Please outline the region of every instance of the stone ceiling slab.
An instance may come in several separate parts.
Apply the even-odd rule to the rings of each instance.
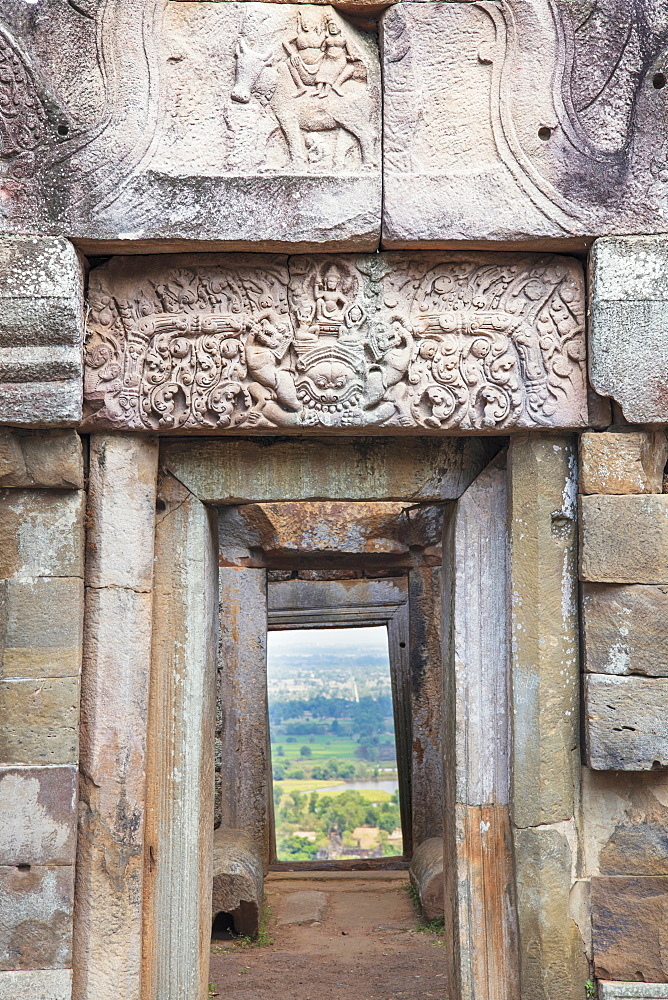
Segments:
[[[380,69],[375,38],[349,25],[333,8],[263,3],[173,3],[168,0],[50,0],[30,7],[24,0],[3,0],[0,22],[0,55],[12,72],[13,86],[0,116],[4,131],[0,162],[4,193],[0,232],[47,232],[74,238],[87,250],[165,247],[193,241],[228,249],[373,250],[378,245],[381,207],[380,150]]]
[[[584,277],[581,263],[571,258],[546,255],[445,253],[332,256],[223,255],[118,257],[90,273],[85,428],[148,430],[161,433],[355,433],[501,433],[520,428],[582,427],[589,423],[586,374]]]
[[[595,236],[620,233],[664,232],[668,197],[665,137],[668,123],[668,91],[665,72],[668,26],[662,4],[633,0],[614,0],[598,5],[561,0],[504,0],[478,3],[398,3],[381,20],[384,90],[384,204],[383,247],[396,248],[518,242],[537,248],[586,244]]]

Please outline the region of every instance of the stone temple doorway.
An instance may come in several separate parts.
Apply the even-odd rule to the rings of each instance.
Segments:
[[[90,755],[110,713],[128,712],[135,735],[131,761],[122,755],[106,765],[118,772],[101,801],[93,784],[82,792],[84,813],[108,815],[103,844],[93,819],[79,846],[77,937],[81,975],[95,959],[95,928],[112,907],[123,916],[103,938],[130,967],[141,954],[143,995],[149,1000],[201,1000],[208,990],[216,828],[243,832],[260,861],[258,899],[273,858],[265,661],[266,630],[311,620],[382,620],[396,630],[395,709],[406,751],[401,754],[409,851],[442,831],[444,845],[445,973],[449,998],[519,1000],[519,949],[540,950],[543,963],[574,940],[572,917],[556,905],[545,920],[534,852],[543,850],[555,790],[542,799],[535,783],[535,732],[550,726],[550,767],[568,786],[576,726],[577,662],[569,659],[577,629],[570,592],[575,585],[574,456],[570,437],[541,432],[511,438],[255,439],[155,439],[119,434],[90,437],[91,513],[89,571],[113,582],[90,591],[89,625],[101,600],[132,602],[136,617],[134,657],[150,657],[150,673],[107,676],[102,655],[83,678],[84,754]],[[94,855],[112,844],[128,859],[112,900],[87,879]],[[106,536],[121,521],[142,557],[119,593]],[[554,612],[549,625],[534,614],[536,587]],[[554,692],[535,688],[552,682],[544,657],[560,658]],[[143,843],[118,819],[130,813]],[[402,650],[402,614],[408,612],[408,642]],[[342,580],[333,571],[353,570],[364,575]],[[148,678],[144,692],[137,687],[137,676]]]

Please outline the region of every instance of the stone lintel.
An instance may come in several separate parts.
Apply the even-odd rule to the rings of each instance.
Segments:
[[[119,256],[91,272],[89,291],[89,337],[87,342],[84,426],[89,429],[118,429],[175,434],[383,434],[504,433],[522,428],[578,428],[590,425],[586,364],[584,276],[580,261],[543,254],[442,253],[411,254],[282,256],[245,254],[154,256],[137,261]]]

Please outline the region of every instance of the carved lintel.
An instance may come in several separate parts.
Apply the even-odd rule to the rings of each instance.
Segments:
[[[580,427],[587,424],[583,277],[581,265],[571,258],[545,255],[461,253],[399,254],[293,257],[245,254],[147,258],[139,275],[134,263],[119,257],[91,273],[85,390],[87,426],[172,432],[269,431],[277,429],[411,429],[423,432],[504,432],[515,427]]]

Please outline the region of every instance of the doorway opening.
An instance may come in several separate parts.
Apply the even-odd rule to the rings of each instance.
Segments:
[[[403,854],[394,706],[387,626],[379,625],[363,627],[294,629],[268,632],[267,669],[276,852],[278,862],[346,861],[374,858],[395,858]]]

